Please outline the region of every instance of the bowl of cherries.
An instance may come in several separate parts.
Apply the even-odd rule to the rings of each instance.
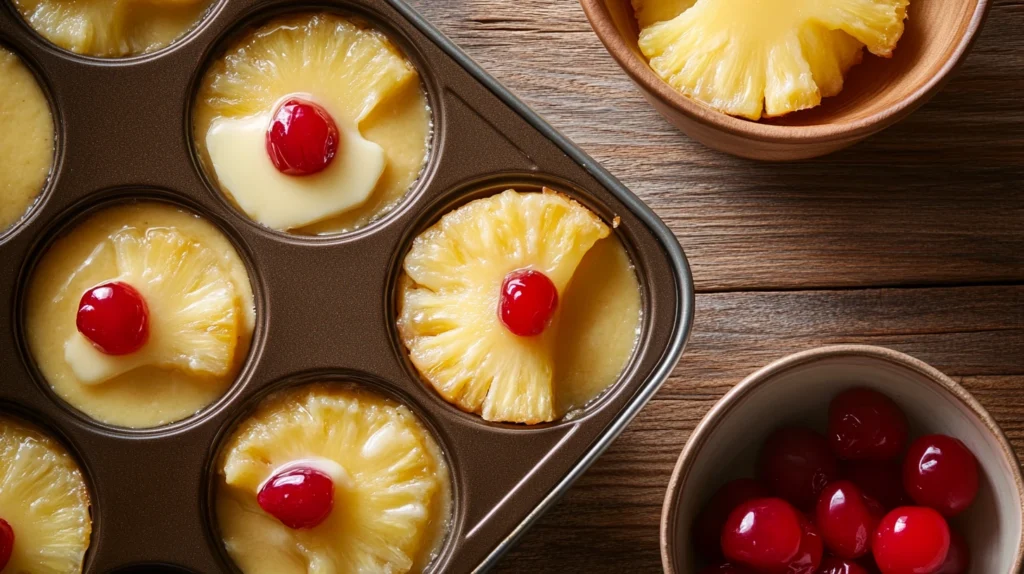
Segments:
[[[849,345],[816,349],[788,357],[759,370],[731,390],[708,414],[693,433],[676,466],[664,502],[661,530],[663,566],[669,574],[1017,574],[1024,564],[1024,485],[1018,459],[997,423],[967,391],[937,370],[907,355],[877,347]]]

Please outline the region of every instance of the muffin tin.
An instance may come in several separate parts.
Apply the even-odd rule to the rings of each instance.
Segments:
[[[10,327],[0,333],[1,410],[30,418],[64,440],[80,460],[92,489],[94,540],[86,560],[86,572],[149,571],[232,572],[235,568],[223,550],[210,504],[220,440],[268,391],[313,380],[343,379],[363,383],[412,407],[434,432],[451,465],[454,504],[449,533],[431,572],[487,570],[604,450],[664,382],[679,359],[693,320],[693,285],[684,255],[672,233],[638,198],[488,76],[463,53],[400,0],[356,0],[298,4],[284,0],[220,0],[193,32],[161,52],[120,60],[102,60],[65,53],[36,36],[7,1],[0,5],[0,41],[33,68],[51,99],[57,130],[55,166],[46,190],[25,220],[1,236],[0,322]],[[395,328],[395,286],[401,262],[413,237],[455,206],[504,189],[537,190],[544,185],[571,195],[612,223],[633,260],[644,293],[642,331],[634,354],[619,381],[590,406],[557,422],[531,427],[489,423],[449,406],[422,382],[405,355]],[[338,236],[302,237],[273,232],[252,222],[228,202],[204,176],[191,146],[191,101],[205,66],[234,34],[277,13],[327,9],[359,18],[385,31],[418,68],[434,114],[434,138],[427,169],[398,207],[364,229]],[[60,400],[37,372],[23,339],[22,292],[34,264],[51,240],[86,214],[113,201],[161,200],[191,209],[222,228],[247,263],[257,302],[257,326],[250,355],[237,381],[219,401],[187,420],[151,430],[129,430],[96,423]]]

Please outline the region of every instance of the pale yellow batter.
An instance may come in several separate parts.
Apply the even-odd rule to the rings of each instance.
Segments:
[[[360,22],[327,13],[293,15],[273,20],[245,35],[208,69],[201,83],[194,111],[194,142],[206,171],[224,194],[244,211],[242,193],[259,193],[263,199],[270,197],[284,205],[310,185],[349,185],[346,175],[330,168],[314,176],[292,177],[271,173],[239,188],[233,174],[247,175],[255,163],[267,168],[270,159],[261,153],[256,157],[225,156],[216,161],[211,154],[219,148],[210,145],[224,126],[257,118],[264,119],[251,135],[254,150],[262,144],[269,118],[283,98],[298,94],[324,107],[343,132],[348,131],[382,148],[385,160],[384,172],[367,191],[367,198],[341,212],[327,208],[310,218],[310,222],[295,226],[281,226],[262,220],[257,212],[247,212],[252,218],[269,227],[305,235],[335,234],[360,228],[391,210],[406,194],[419,177],[426,162],[432,130],[432,113],[416,70],[387,37]],[[343,162],[346,149],[342,148],[331,167]],[[219,147],[238,149],[237,139]]]
[[[35,202],[43,189],[53,164],[55,138],[54,125],[48,100],[32,73],[12,52],[0,47],[0,115],[0,234],[20,220]]]
[[[245,574],[287,574],[369,572],[421,572],[435,556],[447,532],[451,500],[449,471],[440,449],[430,433],[407,407],[357,386],[340,383],[302,385],[271,396],[231,433],[221,453],[216,507],[220,533],[230,556]],[[296,463],[334,469],[334,507],[324,522],[310,529],[290,529],[260,507],[256,497],[262,484],[282,468]]]
[[[155,427],[191,416],[219,398],[232,383],[247,357],[255,322],[255,310],[252,289],[245,266],[232,244],[215,226],[193,214],[157,201],[115,205],[93,214],[51,245],[34,270],[27,293],[25,321],[26,338],[39,370],[58,395],[79,410],[101,422],[132,428]],[[66,358],[66,346],[77,335],[76,318],[81,297],[89,289],[117,278],[123,271],[116,258],[112,238],[129,234],[163,233],[169,230],[186,238],[205,253],[213,253],[222,279],[226,278],[237,311],[230,327],[238,334],[229,370],[220,376],[164,366],[142,366],[98,383],[83,384]],[[185,299],[175,291],[164,301],[148,301],[151,310]],[[190,352],[190,340],[179,342],[185,352]],[[162,265],[157,261],[145,263],[151,267]],[[166,273],[165,269],[153,269],[154,274]],[[151,315],[151,324],[160,319]]]
[[[193,28],[209,9],[214,0],[13,0],[14,4],[29,24],[42,36],[57,46],[79,54],[109,58],[124,57],[148,53],[164,48]]]

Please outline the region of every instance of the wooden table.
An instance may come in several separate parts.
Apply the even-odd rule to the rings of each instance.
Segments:
[[[669,126],[647,104],[595,38],[576,0],[411,0],[416,7],[498,79],[605,166],[650,205],[673,229],[690,259],[697,290],[696,323],[685,355],[668,383],[612,447],[502,562],[501,572],[660,572],[659,519],[664,492],[673,466],[689,434],[708,409],[737,381],[776,358],[817,345],[852,342],[886,346],[914,355],[960,381],[992,412],[1024,459],[1024,4],[1019,0],[995,0],[984,30],[966,63],[942,93],[905,122],[853,148],[819,160],[790,164],[758,164],[709,150]]]

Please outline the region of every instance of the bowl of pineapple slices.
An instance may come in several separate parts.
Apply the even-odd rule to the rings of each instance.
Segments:
[[[651,103],[673,125],[709,147],[743,157],[774,161],[805,159],[824,155],[854,144],[904,118],[938,91],[951,72],[964,58],[988,11],[988,0],[970,0],[962,3],[928,0],[580,0],[598,37]]]

